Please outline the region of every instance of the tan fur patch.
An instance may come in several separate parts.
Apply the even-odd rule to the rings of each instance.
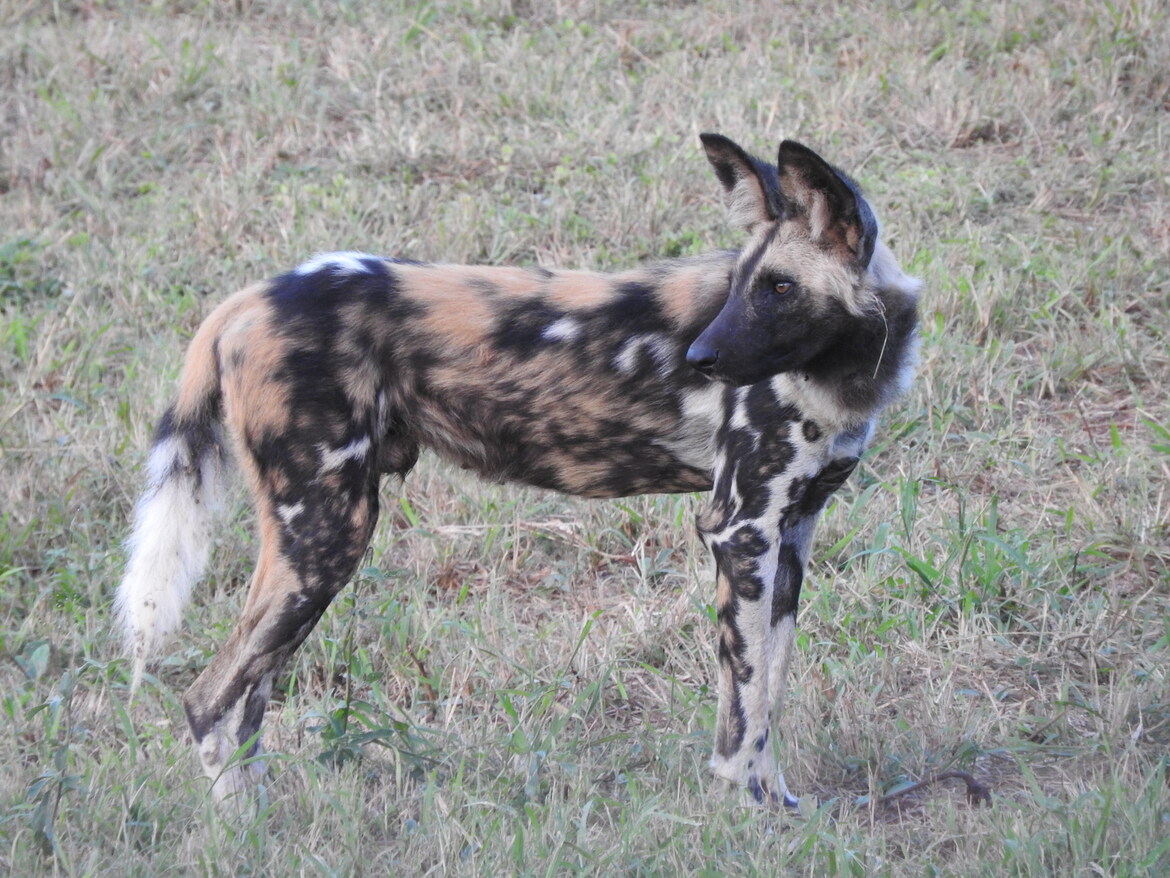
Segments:
[[[419,323],[425,332],[460,348],[473,349],[485,344],[487,340],[485,332],[491,325],[493,311],[490,302],[482,292],[471,286],[472,277],[466,268],[453,266],[441,268],[405,265],[395,267],[395,271],[402,281],[402,295],[406,298],[416,300],[425,305],[428,310]]]
[[[280,550],[279,522],[269,499],[260,496],[257,511],[259,521],[260,551],[253,578],[237,630],[253,630],[269,611],[275,609],[286,596],[299,590],[299,579]]]
[[[220,362],[225,364],[225,379],[222,383],[225,407],[228,415],[226,419],[243,436],[274,435],[288,429],[292,414],[287,389],[276,377],[288,355],[287,344],[272,328],[271,305],[257,298],[247,309],[242,308],[224,328],[220,338],[219,350]],[[233,365],[237,360],[243,364],[238,370]]]
[[[868,295],[857,282],[857,278],[841,260],[831,252],[824,250],[815,243],[802,223],[791,222],[780,225],[761,263],[794,277],[804,289],[821,301],[838,300],[852,313],[859,315],[865,312]]]
[[[587,272],[574,271],[558,273],[549,281],[547,299],[551,305],[569,311],[601,307],[613,301],[623,276],[608,277]]]
[[[668,320],[675,326],[689,326],[703,315],[714,313],[726,297],[733,262],[727,259],[727,275],[712,272],[711,264],[705,260],[676,273],[672,273],[656,290],[657,300]]]
[[[733,600],[733,593],[730,581],[723,573],[717,573],[715,605],[718,610],[729,606]]]
[[[176,399],[176,413],[180,418],[196,414],[202,400],[214,393],[214,389],[220,380],[220,364],[216,358],[214,341],[221,336],[227,326],[244,312],[260,304],[260,298],[270,286],[267,282],[252,285],[234,294],[217,307],[203,322],[189,346]]]
[[[339,372],[339,377],[348,399],[358,406],[368,407],[374,404],[381,382],[381,370],[372,350],[361,346],[358,339],[365,334],[353,331],[362,328],[368,314],[368,309],[364,304],[354,303],[340,309],[339,331],[335,347],[341,360],[351,364]]]

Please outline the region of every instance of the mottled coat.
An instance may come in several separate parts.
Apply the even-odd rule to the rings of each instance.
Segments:
[[[617,274],[423,264],[353,253],[330,253],[227,299],[205,322],[190,346],[176,399],[160,422],[148,463],[148,487],[137,507],[128,568],[117,599],[138,678],[151,651],[173,626],[205,564],[211,526],[229,460],[240,462],[259,517],[260,555],[243,613],[232,635],[184,697],[204,767],[219,797],[243,792],[258,770],[232,758],[255,737],[278,672],[352,575],[371,538],[378,514],[378,485],[384,474],[406,477],[424,447],[490,478],[596,498],[714,490],[698,526],[717,563],[719,702],[713,767],[718,775],[748,788],[758,801],[791,801],[769,741],[779,714],[799,595],[816,522],[830,494],[849,476],[872,433],[875,414],[907,386],[915,358],[916,288],[879,239],[874,215],[854,184],[808,149],[786,140],[774,166],[752,158],[723,136],[703,135],[703,144],[747,239],[743,250],[665,262]]]

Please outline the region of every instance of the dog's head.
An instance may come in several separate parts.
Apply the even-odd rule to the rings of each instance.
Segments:
[[[729,296],[723,309],[688,349],[687,362],[708,376],[736,385],[748,385],[783,372],[816,370],[817,360],[847,338],[859,321],[867,322],[882,308],[867,277],[878,239],[878,223],[855,183],[804,145],[786,139],[780,144],[776,167],[758,160],[721,134],[702,134],[705,152],[727,194],[730,217],[750,235],[734,269]]]

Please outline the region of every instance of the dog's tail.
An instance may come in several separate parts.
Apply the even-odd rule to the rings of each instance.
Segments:
[[[148,657],[166,634],[178,626],[184,606],[206,566],[212,534],[231,467],[224,431],[222,397],[217,347],[224,323],[232,314],[223,306],[202,325],[188,349],[177,398],[160,420],[147,461],[147,487],[135,507],[133,531],[127,542],[129,562],[115,599],[115,611],[124,631],[126,648],[133,661],[132,692],[140,683]]]

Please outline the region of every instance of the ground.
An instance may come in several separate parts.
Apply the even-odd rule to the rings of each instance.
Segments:
[[[548,3],[26,2],[0,3],[0,639],[5,744],[0,754],[0,872],[24,875],[544,873],[898,875],[1163,875],[1170,870],[1170,307],[1170,23],[1163,3],[698,4],[681,2]],[[711,129],[769,158],[783,136],[805,141],[862,182],[901,261],[924,281],[922,366],[916,388],[886,414],[871,453],[829,509],[815,545],[780,756],[802,812],[768,816],[711,783],[706,769],[714,711],[713,572],[691,528],[700,496],[592,503],[476,482],[426,456],[406,483],[383,486],[383,522],[367,564],[297,655],[266,719],[271,784],[253,814],[217,815],[190,748],[179,697],[228,634],[251,568],[251,519],[239,498],[187,617],[133,702],[109,607],[147,442],[197,322],[229,292],[328,250],[353,249],[426,260],[609,269],[736,244],[696,134]],[[956,780],[889,795],[945,770],[964,770],[991,790],[991,807],[972,807]]]

